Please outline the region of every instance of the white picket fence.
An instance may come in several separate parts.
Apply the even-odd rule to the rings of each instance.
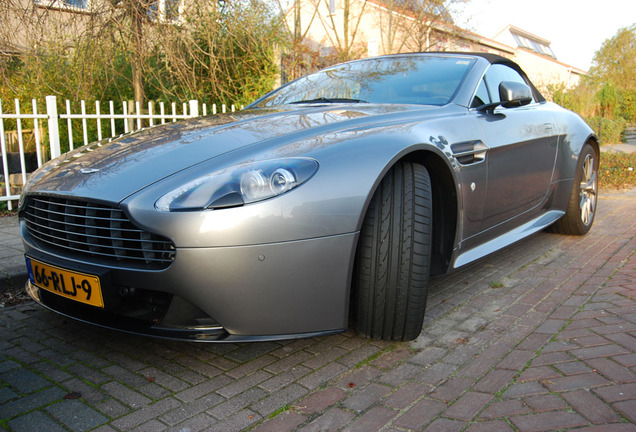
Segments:
[[[77,146],[72,133],[74,122],[81,121],[82,141],[78,144],[83,145],[89,144],[89,122],[95,122],[98,140],[108,137],[113,137],[149,126],[207,115],[207,105],[194,100],[182,104],[180,113],[176,103],[170,103],[168,109],[163,102],[158,104],[158,110],[153,102],[148,103],[147,109],[142,110],[140,103],[121,102],[121,111],[117,110],[113,101],[109,101],[105,110],[99,100],[95,102],[94,114],[88,113],[85,101],[81,100],[79,113],[73,113],[69,99],[65,103],[65,112],[58,112],[58,105],[56,96],[46,96],[44,113],[39,111],[37,101],[32,99],[31,109],[24,113],[19,100],[14,100],[14,113],[4,113],[2,100],[0,100],[0,141],[2,161],[2,172],[0,172],[0,185],[4,183],[0,191],[0,202],[5,201],[9,210],[13,209],[13,201],[19,199],[20,192],[35,164],[39,167],[44,163],[49,154],[52,159],[62,154],[60,138],[63,124],[67,129],[69,151]],[[15,119],[16,129],[9,131],[5,130],[5,119]],[[218,110],[224,114],[229,108],[224,103]],[[35,161],[32,151],[27,151],[26,143],[35,148]],[[217,104],[212,104],[212,114],[217,114]],[[48,135],[48,143],[42,141],[46,131]],[[32,129],[24,128],[23,122],[32,125]],[[230,105],[229,110],[235,112],[236,106]]]

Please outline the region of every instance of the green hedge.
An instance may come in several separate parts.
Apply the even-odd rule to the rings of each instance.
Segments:
[[[594,117],[585,118],[586,121],[595,132],[599,138],[601,145],[611,144],[615,144],[623,142],[621,136],[626,127],[627,123],[625,119],[618,117],[611,119],[596,116]]]

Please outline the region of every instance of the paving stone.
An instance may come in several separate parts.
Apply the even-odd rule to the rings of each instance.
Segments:
[[[336,387],[330,387],[328,388],[314,393],[300,401],[299,411],[303,413],[312,413],[319,412],[334,404],[342,399],[346,396],[346,392],[340,388]]]
[[[39,430],[39,431],[54,432],[66,432],[67,429],[62,426],[44,413],[40,411],[33,411],[29,413],[11,420],[7,423],[13,432],[31,432]]]
[[[535,412],[542,412],[560,410],[564,410],[569,407],[557,396],[548,394],[544,395],[530,396],[523,399],[526,405],[527,405]]]
[[[450,376],[454,373],[458,366],[445,363],[438,363],[422,371],[414,377],[414,380],[424,383],[434,385],[438,385],[446,380]]]
[[[506,386],[508,382],[512,380],[516,373],[515,371],[496,369],[489,373],[473,386],[473,390],[486,393],[493,394],[497,393]]]
[[[412,382],[408,382],[398,389],[390,395],[384,400],[384,405],[397,409],[403,409],[409,406],[417,400],[427,394],[430,390],[429,386]]]
[[[5,403],[5,402],[19,397],[19,395],[14,391],[8,387],[4,386],[6,387],[0,387],[0,406]]]
[[[150,399],[118,382],[110,382],[100,387],[105,391],[112,396],[122,402],[130,406],[131,408],[136,409],[146,406],[152,402]]]
[[[464,377],[455,377],[450,379],[433,391],[430,395],[431,398],[449,402],[457,398],[474,384],[474,380]]]
[[[299,384],[292,384],[292,385],[273,393],[265,398],[252,405],[252,409],[256,411],[261,415],[265,417],[275,412],[284,406],[292,404],[308,393],[308,390]]]
[[[516,398],[548,393],[547,389],[540,384],[536,382],[525,382],[527,383],[514,384],[504,391],[502,395],[503,398]]]
[[[284,371],[305,361],[309,359],[314,357],[311,353],[304,351],[299,351],[277,361],[267,365],[264,369],[269,372],[273,374],[277,374]]]
[[[390,370],[386,371],[379,377],[379,382],[396,387],[402,384],[407,381],[412,377],[416,375],[421,371],[421,367],[414,365],[410,363],[403,363]]]
[[[636,424],[636,399],[627,400],[615,403],[613,406],[615,408],[624,416],[632,422]]]
[[[636,381],[636,373],[633,372],[614,361],[606,358],[596,358],[585,361],[588,366],[604,376],[611,381],[615,383],[626,383]]]
[[[309,424],[299,429],[300,432],[313,432],[332,431],[338,430],[351,421],[355,416],[353,413],[338,408],[332,407],[327,410],[318,417],[310,422]]]
[[[111,378],[92,368],[82,364],[77,363],[67,367],[66,370],[69,373],[92,385],[96,385],[98,386],[107,382],[111,381]]]
[[[531,381],[538,381],[549,380],[553,378],[557,378],[561,376],[561,374],[551,367],[547,366],[541,366],[537,367],[531,367],[522,372],[520,376],[517,378],[517,382],[521,383]]]
[[[465,423],[460,421],[446,419],[444,418],[440,418],[431,423],[426,429],[427,432],[459,432],[465,425]]]
[[[249,375],[243,377],[235,381],[228,385],[216,390],[217,393],[226,398],[230,398],[248,389],[257,385],[266,380],[272,376],[270,373],[261,370],[253,373]]]
[[[342,402],[342,406],[348,409],[358,412],[364,411],[372,405],[377,403],[379,401],[392,390],[392,388],[384,385],[373,383],[371,383],[354,391],[344,400]]]
[[[284,412],[258,426],[253,429],[253,432],[276,432],[289,431],[293,430],[302,423],[306,421],[306,417],[300,414],[291,412]]]
[[[0,379],[10,385],[14,389],[20,393],[25,394],[31,393],[43,389],[52,385],[51,382],[29,370],[24,368],[18,368],[16,369],[12,369],[0,374]]]
[[[553,431],[554,430],[584,426],[588,425],[588,422],[578,414],[565,411],[547,412],[513,417],[509,419],[520,431],[525,432]]]
[[[289,370],[282,372],[275,376],[259,384],[259,387],[269,392],[273,392],[287,386],[305,376],[309,375],[312,371],[312,370],[303,366],[298,365],[298,366],[290,368]]]
[[[311,390],[313,390],[326,383],[335,377],[347,371],[347,367],[338,363],[332,362],[314,372],[306,375],[302,378],[298,380],[298,383]]]
[[[492,395],[486,393],[470,392],[466,392],[445,411],[443,415],[448,418],[459,420],[467,422],[472,420],[492,399]]]
[[[168,426],[154,419],[132,429],[131,432],[161,432],[167,430]]]
[[[183,404],[174,409],[167,412],[160,417],[161,420],[171,426],[176,425],[201,413],[208,410],[224,401],[224,399],[218,395],[214,394],[207,394],[201,398],[186,404]]]
[[[131,412],[131,408],[114,399],[110,398],[94,404],[97,410],[111,418],[117,418]]]
[[[260,421],[262,417],[250,410],[243,410],[233,415],[222,422],[217,423],[213,426],[207,429],[210,432],[241,432]]]
[[[517,415],[527,414],[531,412],[531,409],[520,400],[516,399],[511,400],[506,400],[498,402],[494,402],[483,411],[480,417],[486,419],[505,418]]]
[[[581,374],[548,380],[544,381],[543,384],[553,392],[561,392],[579,389],[598,387],[610,384],[610,382],[600,375],[593,372],[589,373]]]
[[[391,419],[397,415],[397,412],[385,407],[379,406],[372,408],[359,417],[342,430],[348,432],[367,432],[373,430],[379,430],[388,423]]]
[[[605,345],[586,348],[571,351],[572,354],[578,358],[584,360],[594,358],[605,357],[609,357],[629,353],[629,350],[619,345],[615,344]]]
[[[565,399],[575,410],[587,419],[594,424],[612,423],[621,421],[620,417],[611,408],[589,391],[585,390],[577,390],[579,391],[561,393],[561,397]]]
[[[21,365],[12,360],[8,360],[0,362],[0,374],[2,374],[5,372],[12,370],[17,369],[21,367]]]
[[[349,391],[354,388],[363,386],[375,379],[382,373],[380,369],[367,365],[357,368],[352,371],[345,374],[335,382],[335,385],[345,390]]]
[[[130,413],[110,423],[116,428],[126,430],[137,426],[162,415],[168,411],[177,407],[180,404],[174,399],[170,398],[166,398],[143,408]]]
[[[49,404],[55,401],[62,399],[65,394],[64,391],[56,387],[51,387],[41,391],[15,399],[0,405],[0,418],[4,419],[8,419],[33,410]]]
[[[494,421],[489,421],[478,423],[474,423],[469,426],[466,430],[466,432],[512,432],[513,430],[506,421],[502,420],[496,420]]]
[[[563,374],[567,376],[593,372],[593,369],[588,366],[582,361],[570,361],[572,362],[567,362],[554,365],[554,368],[558,370]]]
[[[629,384],[622,384],[602,387],[594,389],[594,393],[598,395],[607,402],[614,402],[631,399],[636,399],[636,383],[631,383]]]
[[[86,431],[91,430],[107,422],[109,419],[88,406],[80,400],[75,399],[73,400],[64,400],[55,404],[46,407],[46,411],[67,427],[74,431]]]
[[[447,350],[442,348],[436,347],[428,347],[423,349],[412,357],[408,358],[408,362],[416,364],[423,366],[427,366],[432,364],[443,358],[447,354]]]
[[[266,392],[259,388],[253,388],[245,392],[217,405],[206,412],[211,415],[220,420],[222,420],[235,413],[253,404],[267,396]]]
[[[218,423],[218,420],[217,420],[205,413],[201,413],[178,424],[174,426],[169,427],[168,430],[170,432],[200,432],[207,431],[211,427]]]
[[[636,245],[636,191],[629,199],[602,199],[594,229],[583,237],[557,236],[542,232],[499,253],[448,275],[431,279],[424,333],[413,343],[375,341],[357,337],[352,330],[340,335],[292,341],[245,344],[188,344],[155,340],[88,328],[32,306],[0,308],[0,374],[26,370],[48,381],[44,387],[33,386],[33,393],[20,397],[13,385],[0,383],[0,412],[7,428],[33,414],[37,420],[62,426],[63,422],[48,413],[57,406],[84,406],[106,419],[97,432],[164,430],[179,432],[253,430],[384,430],[468,431],[553,430],[581,427],[592,432],[634,430],[634,425],[616,421],[632,421],[636,396],[636,292],[633,250]],[[137,399],[147,406],[134,410],[105,393],[107,389],[125,400]],[[71,390],[81,393],[81,400],[67,400],[62,397]],[[502,289],[490,289],[490,281],[506,281]],[[29,380],[13,380],[23,386]]]
[[[220,375],[211,379],[207,379],[201,383],[174,394],[174,397],[185,403],[187,403],[200,398],[216,390],[221,387],[230,383],[233,379],[224,375]]]
[[[87,402],[91,404],[97,403],[109,397],[109,395],[98,387],[92,386],[77,378],[72,378],[61,383],[66,390],[70,393],[79,393],[83,399]]]

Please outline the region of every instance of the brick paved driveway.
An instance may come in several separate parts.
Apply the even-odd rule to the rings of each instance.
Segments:
[[[460,272],[433,280],[423,335],[413,343],[392,343],[364,340],[350,332],[336,336],[280,343],[212,345],[166,342],[97,329],[65,319],[29,303],[0,309],[0,427],[17,431],[163,431],[227,431],[251,429],[261,431],[377,430],[504,431],[536,431],[581,428],[591,431],[636,431],[636,191],[602,198],[594,229],[584,238],[541,233]]]

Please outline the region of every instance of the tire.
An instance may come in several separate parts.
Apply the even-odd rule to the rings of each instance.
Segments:
[[[431,249],[432,206],[430,178],[426,169],[421,165],[410,162],[402,162],[394,166],[382,181],[372,199],[363,223],[357,252],[353,301],[357,332],[373,339],[396,340],[401,341],[414,339],[421,333],[427,296]]]
[[[578,161],[571,195],[566,213],[556,222],[552,225],[551,230],[558,233],[572,235],[584,235],[589,231],[593,223],[595,214],[598,194],[598,182],[599,156],[595,149],[589,144],[585,144],[582,150]]]

